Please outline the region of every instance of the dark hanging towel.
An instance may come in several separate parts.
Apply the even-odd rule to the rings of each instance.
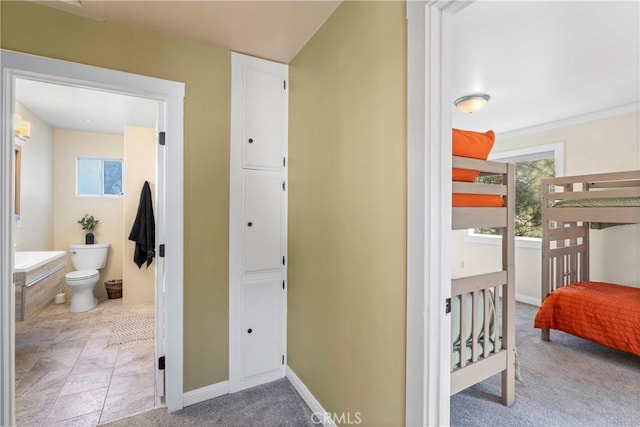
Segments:
[[[128,239],[136,242],[133,260],[136,265],[140,268],[146,261],[148,269],[155,255],[155,224],[152,203],[152,197],[149,183],[145,180],[141,193],[137,214]]]

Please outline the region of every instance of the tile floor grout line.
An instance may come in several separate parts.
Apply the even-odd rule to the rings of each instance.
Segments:
[[[111,388],[112,383],[115,372],[115,369],[117,365],[118,358],[120,353],[120,349],[118,348],[112,371],[107,388],[101,409],[100,408],[100,413],[98,417],[98,420],[96,425],[100,425],[100,424],[106,403],[109,395],[109,391]]]
[[[56,397],[52,402],[50,405],[46,415],[42,420],[40,426],[45,426],[51,411],[60,396],[60,393],[62,389],[61,387],[60,391],[57,392]]]
[[[39,424],[40,426],[44,426],[48,418],[53,407],[57,401],[59,397],[62,390],[62,386],[59,391],[56,393],[55,397],[47,409],[46,414],[42,419],[42,420]],[[38,358],[32,367],[25,373],[25,377],[31,370],[33,370],[36,365],[41,359],[44,353],[48,351],[53,344],[55,340],[62,332],[64,327],[58,333],[51,341],[44,351],[40,354]],[[65,320],[64,322],[65,326],[68,321],[69,320]],[[37,323],[34,322],[34,327],[37,327]],[[38,317],[41,315],[42,311],[38,313]],[[23,378],[20,382],[24,381],[24,376]],[[14,362],[15,365],[15,359]]]
[[[61,395],[63,389],[71,373],[78,362],[79,358],[82,353],[82,351],[86,345],[86,340],[76,359],[73,365],[70,369],[69,373],[65,379],[65,381],[59,391],[57,392],[56,397],[47,412],[47,415],[45,416],[41,425],[44,426],[48,420],[51,414],[51,412]],[[65,327],[67,323],[68,324],[70,319],[65,319]],[[50,346],[54,343],[55,339],[54,339]],[[63,332],[61,331],[58,336]],[[88,342],[88,335],[87,340]]]
[[[117,359],[119,354],[119,348],[114,363],[111,369],[111,375],[110,375],[108,384],[106,388],[105,395],[100,408],[100,412],[98,416],[98,420],[97,421],[96,426],[100,424],[106,403],[113,378],[115,370],[115,367],[117,363]],[[101,350],[103,351],[106,349],[104,348]],[[111,329],[111,325],[110,328],[108,329]],[[98,352],[97,350],[96,353]]]

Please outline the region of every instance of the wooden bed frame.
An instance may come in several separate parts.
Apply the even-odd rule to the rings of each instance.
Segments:
[[[542,248],[542,294],[543,299],[557,288],[580,281],[589,281],[589,236],[590,222],[625,223],[640,223],[640,207],[554,207],[555,203],[562,200],[593,199],[600,199],[622,197],[640,197],[640,171],[628,171],[624,172],[584,175],[543,179],[542,184],[542,224],[543,229]],[[542,339],[546,341],[550,339],[550,329],[542,329]]]
[[[471,316],[472,332],[471,337],[471,360],[467,361],[460,349],[460,361],[455,367],[453,359],[455,352],[452,348],[451,394],[452,395],[496,374],[502,373],[502,404],[509,406],[515,401],[515,282],[514,257],[515,235],[515,178],[514,165],[453,156],[453,168],[481,171],[481,175],[502,175],[502,185],[453,182],[453,193],[497,195],[503,196],[505,200],[505,207],[452,207],[452,226],[454,230],[484,227],[502,228],[502,270],[496,272],[461,278],[452,280],[452,298],[460,295],[460,338],[467,336],[466,326],[467,316]],[[491,292],[495,296],[496,324],[492,350],[477,338],[481,331],[476,310],[483,314],[483,337],[489,336],[490,313],[489,304]],[[467,297],[472,299],[472,313],[465,311]],[[482,292],[483,298],[478,298]]]

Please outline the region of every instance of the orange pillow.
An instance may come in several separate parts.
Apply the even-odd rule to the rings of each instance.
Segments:
[[[467,194],[466,194],[454,193],[452,195],[452,207],[504,207],[504,200],[502,196],[496,195]]]
[[[494,131],[490,130],[484,133],[462,130],[453,128],[453,135],[452,154],[456,156],[466,157],[486,160],[490,151],[494,145],[495,137]],[[474,182],[479,175],[479,171],[453,168],[452,175],[453,181]]]

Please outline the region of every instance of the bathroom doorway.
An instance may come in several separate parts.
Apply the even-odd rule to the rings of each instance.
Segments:
[[[175,143],[169,151],[177,156],[171,160],[165,155],[163,146],[156,152],[153,176],[148,180],[155,195],[156,225],[156,244],[166,243],[179,250],[164,258],[155,258],[149,269],[155,273],[152,285],[154,296],[152,329],[157,339],[144,353],[151,356],[153,383],[159,399],[165,389],[169,391],[165,401],[169,411],[182,408],[182,252],[182,176],[182,100],[184,92],[183,84],[11,52],[2,51],[2,63],[4,79],[3,105],[2,188],[11,188],[20,183],[11,175],[14,171],[13,156],[7,156],[9,147],[13,153],[14,137],[11,125],[14,121],[13,111],[19,87],[23,82],[61,85],[68,87],[138,97],[138,101],[155,103],[157,112],[154,133],[154,146],[158,146],[161,138],[157,130],[173,129],[175,133],[166,135],[166,142]],[[14,360],[15,304],[15,286],[2,292],[2,361],[2,424],[13,424],[15,409],[12,404],[14,393]],[[18,243],[16,233],[20,226],[16,224],[15,199],[3,191],[1,216],[4,237],[0,251],[0,272],[5,283],[11,283],[15,267],[12,247]],[[54,414],[55,402],[61,397],[83,388],[82,383],[94,374],[91,368],[102,369],[105,362],[94,359],[82,361],[86,375],[69,385],[66,392],[59,390],[52,402],[45,422],[71,420],[76,418],[72,412],[58,411]],[[61,305],[51,305],[39,312],[47,316],[48,326],[59,327],[69,313]],[[104,307],[104,313],[89,309],[95,318],[85,323],[100,323],[115,316]],[[60,343],[71,337],[78,338],[82,333],[69,327],[67,336],[45,337],[51,339],[49,346]],[[39,377],[44,380],[37,388],[43,388],[45,384],[59,384],[59,373]],[[74,167],[61,166],[75,181],[80,174],[76,157]],[[114,306],[104,293],[101,282],[95,295],[106,305]],[[159,370],[159,358],[166,355],[170,362],[165,371]],[[19,221],[26,221],[25,200],[22,196]],[[137,356],[131,355],[122,362],[130,366],[137,364]],[[86,341],[81,351],[101,344],[95,338],[93,344]],[[67,217],[67,222],[79,220],[55,211],[53,216]],[[165,328],[165,319],[179,318],[169,328]],[[98,208],[94,215],[97,220],[107,212]],[[77,342],[70,346],[60,345],[65,350],[82,345]],[[168,231],[163,226],[167,223],[179,226]],[[107,157],[98,159],[104,164],[114,159]],[[38,333],[46,335],[51,329],[42,328]],[[126,193],[127,178],[120,180]],[[172,287],[165,287],[165,282],[173,278]],[[165,292],[174,297],[172,301],[164,298]],[[115,238],[110,231],[101,237]],[[77,182],[74,186],[75,196],[79,196]],[[25,154],[23,149],[19,152],[23,163]],[[121,222],[126,223],[124,207]],[[54,186],[63,179],[55,177]],[[177,181],[164,185],[172,177]],[[126,281],[122,293],[127,294]],[[172,203],[165,209],[165,200]],[[78,403],[71,396],[67,401]],[[140,103],[132,109],[140,110]],[[79,365],[77,359],[71,369]],[[134,152],[133,158],[142,155]],[[107,191],[113,193],[117,191],[112,188]],[[154,406],[162,400],[154,400]],[[169,385],[164,386],[165,377]],[[101,276],[100,281],[108,277]],[[24,163],[21,169],[24,174]]]
[[[20,214],[16,213],[14,236],[16,276],[27,280],[16,280],[16,325],[15,346],[16,422],[20,425],[34,425],[61,422],[104,423],[161,405],[162,384],[155,384],[154,348],[155,292],[155,234],[154,213],[157,209],[156,160],[159,149],[157,125],[159,101],[90,89],[19,78],[15,82],[15,117],[25,131],[17,132],[14,142],[21,152],[20,174],[16,173],[16,196],[21,202]],[[130,234],[134,222],[153,229],[153,233]],[[143,253],[140,269],[134,261],[134,253]],[[141,198],[141,189],[145,189],[147,198]],[[127,238],[142,240],[142,246]],[[48,262],[47,253],[56,257]]]

